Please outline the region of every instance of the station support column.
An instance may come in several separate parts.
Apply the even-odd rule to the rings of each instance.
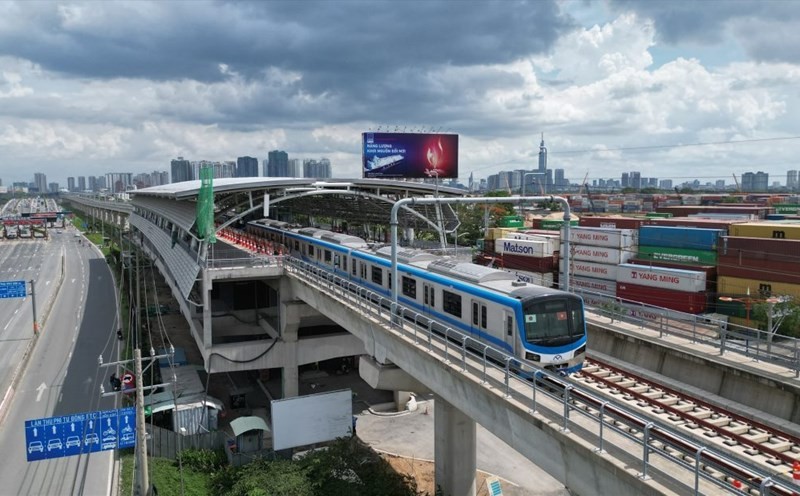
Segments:
[[[282,370],[282,386],[283,398],[295,397],[299,395],[299,369],[297,357],[298,343],[298,334],[300,319],[299,314],[300,306],[304,304],[298,301],[294,301],[291,292],[290,286],[285,278],[281,278],[279,294],[279,308],[280,330],[285,352],[284,357],[284,366]]]
[[[202,312],[203,332],[203,345],[206,350],[210,350],[213,342],[212,335],[213,330],[211,293],[213,284],[208,270],[204,269],[201,271],[202,277],[202,296],[203,308]]]
[[[476,422],[437,395],[435,401],[434,419],[435,479],[435,484],[440,487],[445,495],[476,496]]]

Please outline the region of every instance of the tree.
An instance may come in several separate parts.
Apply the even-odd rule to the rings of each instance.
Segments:
[[[758,327],[771,333],[770,340],[773,334],[778,334],[791,337],[800,337],[800,305],[790,297],[784,296],[779,296],[775,299],[783,300],[772,303],[766,302],[761,302],[754,304],[751,312],[751,319],[760,323]],[[772,311],[772,329],[767,329],[769,318],[770,308]]]

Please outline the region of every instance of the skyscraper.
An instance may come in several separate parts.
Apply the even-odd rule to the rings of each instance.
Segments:
[[[186,160],[182,157],[178,157],[177,160],[171,160],[171,182],[174,183],[193,180],[194,176],[192,170],[192,165],[190,161]]]
[[[557,191],[561,191],[565,190],[569,186],[569,182],[565,178],[565,169],[555,169],[555,186]]]
[[[543,133],[541,135],[541,141],[539,149],[538,164],[538,172],[543,173],[547,170],[547,150],[544,144]]]
[[[623,188],[627,188],[630,186],[629,173],[626,172],[621,174],[621,187]]]
[[[264,174],[265,177],[289,177],[289,163],[288,154],[284,151],[274,150],[269,152],[265,169]]]
[[[45,195],[48,191],[46,177],[45,173],[34,173],[34,182],[35,186],[40,193]]]
[[[642,187],[641,177],[640,172],[636,171],[632,171],[630,174],[630,187],[631,187],[637,190],[641,189]]]
[[[74,192],[76,188],[75,187],[75,178],[73,177],[68,177],[67,180],[67,188],[69,192]]]
[[[798,182],[798,170],[788,170],[787,173],[787,178],[786,185],[789,190],[793,191],[797,190],[800,185]]]
[[[86,177],[84,176],[79,176],[78,179],[78,186],[77,186],[79,191],[82,192],[86,190]]]
[[[237,158],[236,173],[236,177],[258,177],[258,159],[253,157],[246,156]]]

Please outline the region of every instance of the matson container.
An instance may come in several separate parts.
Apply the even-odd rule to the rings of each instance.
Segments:
[[[754,299],[772,296],[781,296],[788,295],[793,296],[796,302],[800,297],[800,285],[779,282],[766,279],[744,278],[740,278],[728,276],[718,276],[718,292],[721,294],[732,295],[736,294],[741,295],[746,295],[749,289],[750,294]]]
[[[579,261],[573,260],[570,263],[570,276],[587,277],[615,281],[617,277],[617,265],[603,264],[577,260]],[[560,260],[560,273],[565,273],[563,259]]]
[[[572,244],[570,247],[570,255],[573,260],[582,260],[601,263],[614,264],[625,263],[636,255],[631,251],[624,251],[614,248],[593,246],[578,244]],[[563,254],[563,245],[560,250]]]
[[[622,250],[630,250],[637,245],[638,234],[636,230],[628,229],[594,228],[586,227],[575,227],[570,230],[570,244],[576,244],[614,248]]]
[[[712,251],[717,249],[717,245],[720,234],[724,234],[724,232],[716,229],[705,229],[659,226],[642,226],[639,231],[639,246],[652,246],[678,248]]]
[[[624,300],[634,301],[682,312],[695,314],[705,312],[707,308],[707,294],[704,292],[686,292],[626,283],[618,283],[616,296]]]
[[[552,254],[559,250],[560,238],[559,234],[555,236],[551,235],[550,236],[535,234],[531,234],[527,232],[520,232],[507,235],[506,239],[523,240],[527,240],[546,243],[547,245],[547,249]]]
[[[520,239],[502,238],[495,241],[495,249],[497,253],[523,256],[530,257],[552,257],[554,252],[551,243],[547,241],[529,240]]]
[[[503,270],[505,270],[515,275],[519,281],[546,287],[553,287],[553,276],[552,272],[544,273],[531,272],[527,271],[504,268]]]
[[[619,264],[617,272],[617,282],[685,292],[700,292],[706,290],[706,273],[699,271],[691,271],[632,264]]]
[[[717,251],[698,250],[683,248],[652,246],[639,245],[637,258],[644,260],[649,260],[655,262],[666,262],[692,264],[717,265]]]
[[[729,231],[731,236],[744,237],[769,238],[782,239],[800,240],[800,223],[785,223],[771,222],[769,223],[744,223],[732,225]]]

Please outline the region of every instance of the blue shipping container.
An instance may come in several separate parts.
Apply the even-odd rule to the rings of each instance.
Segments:
[[[786,215],[782,214],[768,214],[770,215],[766,215],[766,220],[784,220],[786,219]]]
[[[697,228],[674,227],[658,226],[641,226],[639,230],[639,244],[645,246],[668,247],[712,251],[716,250],[719,237],[721,233],[724,235],[724,230]]]

